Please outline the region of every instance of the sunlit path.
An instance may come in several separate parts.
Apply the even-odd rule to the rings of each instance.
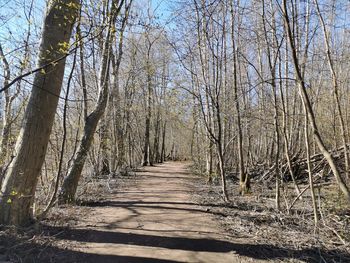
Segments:
[[[168,163],[155,167],[147,167],[144,171],[137,174],[135,185],[131,185],[126,189],[121,189],[111,200],[91,205],[92,212],[89,218],[84,219],[78,227],[62,238],[78,241],[78,246],[73,249],[82,252],[82,262],[241,262],[242,258],[235,254],[237,250],[244,250],[244,245],[234,244],[228,241],[212,215],[203,208],[191,201],[191,194],[194,190],[194,177],[188,172],[186,163]]]

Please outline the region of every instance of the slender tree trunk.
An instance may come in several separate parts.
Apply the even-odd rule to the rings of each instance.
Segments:
[[[223,143],[222,141],[223,137],[222,130],[221,111],[219,106],[219,102],[217,100],[216,105],[216,111],[218,126],[218,131],[216,143],[219,160],[219,167],[221,180],[222,192],[224,200],[225,202],[229,201],[229,198],[227,190],[226,182],[225,163],[224,156],[224,152],[222,144]]]
[[[318,210],[317,205],[314,188],[313,181],[312,172],[312,168],[310,158],[310,148],[309,129],[309,125],[307,115],[307,110],[304,106],[305,118],[305,142],[307,161],[307,165],[309,180],[310,189],[312,201],[314,215],[314,219],[315,227],[316,229],[318,222],[319,219],[318,214]]]
[[[104,114],[108,99],[109,77],[110,64],[112,52],[111,47],[113,38],[114,25],[118,14],[123,3],[123,1],[118,5],[119,0],[114,0],[112,3],[112,8],[108,28],[107,35],[104,44],[102,55],[102,60],[99,78],[99,97],[95,108],[91,114],[87,118],[85,123],[83,136],[77,153],[71,168],[63,183],[59,197],[59,203],[71,203],[75,201],[75,195],[81,175],[89,150],[91,146],[96,129],[99,121]]]
[[[113,165],[111,165],[113,170],[117,170],[121,168],[125,163],[125,156],[124,133],[122,120],[121,101],[119,82],[119,78],[118,74],[120,66],[121,60],[119,59],[119,55],[122,54],[122,49],[119,45],[118,58],[114,59],[115,55],[112,59],[113,75],[113,87],[111,99],[111,105],[113,106],[114,116],[114,133],[115,141],[113,145],[112,161]]]
[[[84,119],[85,121],[88,115],[88,108],[87,89],[85,71],[85,66],[84,49],[81,32],[81,27],[80,29],[81,23],[81,15],[80,13],[77,29],[77,35],[79,42],[79,49],[80,63],[80,67],[81,83],[83,94],[83,105]]]
[[[100,151],[101,157],[101,168],[100,172],[102,175],[106,175],[110,173],[110,168],[109,159],[110,161],[109,154],[109,146],[112,142],[108,139],[110,138],[110,134],[108,129],[109,127],[109,123],[107,114],[104,114],[101,121],[100,130],[100,143],[101,153]]]
[[[314,0],[315,6],[316,4],[316,9],[322,28],[324,39],[324,43],[326,50],[327,58],[330,71],[331,71],[333,88],[333,94],[335,101],[336,107],[338,112],[338,116],[340,125],[342,138],[345,163],[345,172],[346,178],[350,178],[349,175],[349,158],[347,142],[347,135],[344,118],[341,106],[339,95],[339,87],[338,83],[339,83],[331,53],[330,41],[329,37],[330,33],[327,30],[324,20],[319,7],[318,1]]]
[[[19,80],[16,85],[16,91],[11,95],[9,89],[4,90],[5,100],[3,122],[2,139],[0,143],[0,188],[5,171],[4,166],[8,160],[10,141],[12,126],[16,118],[12,112],[12,105],[15,100],[20,94],[21,80]],[[31,34],[31,30],[32,24],[30,21],[32,17],[33,8],[34,0],[31,0],[29,10],[27,17],[28,25],[28,29],[27,34],[25,39],[24,54],[23,60],[22,60],[18,75],[21,76],[26,68],[28,64],[30,55],[29,45],[29,41]],[[8,85],[10,80],[11,71],[10,70],[10,66],[0,43],[0,57],[4,65],[4,86]]]
[[[332,171],[341,190],[350,203],[350,193],[348,188],[340,174],[339,170],[331,154],[325,145],[322,138],[317,126],[315,117],[314,112],[312,108],[311,103],[306,90],[306,85],[301,73],[299,61],[297,55],[292,33],[291,28],[289,16],[287,8],[287,1],[283,0],[283,9],[285,24],[285,28],[291,50],[293,63],[295,70],[299,88],[300,95],[307,112],[308,119],[313,133],[314,138],[319,149],[327,161]]]
[[[166,158],[165,147],[166,137],[165,139],[166,133],[166,131],[167,121],[164,121],[163,129],[162,138],[161,154],[160,159],[161,157],[161,163],[165,162]]]
[[[147,65],[147,72],[148,70],[147,77],[147,113],[145,123],[144,145],[144,149],[143,166],[152,165],[150,154],[151,156],[150,145],[150,122],[152,114],[151,106],[152,98],[152,80],[150,71],[149,58],[148,56]]]
[[[155,163],[159,163],[160,161],[159,147],[160,131],[160,109],[158,109],[157,113],[155,129],[154,140],[153,151],[153,155],[152,159]]]
[[[235,25],[234,18],[235,20],[235,15],[233,7],[233,4],[230,0],[231,26],[231,37],[233,53],[233,80],[234,100],[235,108],[237,116],[237,126],[238,136],[237,141],[238,161],[240,184],[240,193],[243,195],[250,191],[250,183],[249,176],[245,172],[244,167],[243,144],[243,136],[241,120],[240,106],[238,94],[238,72],[236,42],[234,29]]]
[[[8,146],[11,128],[11,107],[12,101],[11,99],[9,90],[5,90],[4,92],[5,96],[4,112],[2,130],[2,137],[0,147],[0,186],[3,179],[3,173],[2,168],[6,161],[8,154]],[[2,58],[2,61],[4,65],[4,86],[8,85],[10,78],[11,73],[10,72],[10,67],[8,62],[3,51],[1,44],[0,45],[0,58]]]
[[[110,59],[112,59],[113,77],[113,82],[111,94],[111,103],[113,114],[113,126],[114,136],[115,140],[112,146],[111,169],[114,171],[123,167],[126,163],[126,157],[124,141],[127,137],[126,133],[127,127],[124,132],[122,113],[121,97],[120,93],[119,74],[120,67],[123,54],[123,46],[124,34],[128,19],[130,6],[132,2],[132,0],[126,8],[126,13],[122,21],[121,30],[118,42],[118,47],[117,54]],[[129,115],[129,106],[126,110]],[[129,116],[127,116],[127,124],[128,122]]]

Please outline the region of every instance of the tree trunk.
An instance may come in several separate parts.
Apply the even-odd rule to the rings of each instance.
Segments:
[[[92,143],[94,134],[96,130],[97,125],[100,119],[104,112],[108,97],[105,93],[109,84],[105,83],[101,90],[100,98],[97,106],[93,112],[87,117],[85,124],[83,137],[80,144],[77,154],[73,162],[72,167],[67,175],[64,180],[59,196],[59,203],[73,203],[75,200],[75,195],[77,188],[86,159],[89,150]]]
[[[8,154],[8,145],[10,136],[11,126],[11,108],[12,100],[10,97],[9,89],[4,91],[5,95],[5,100],[4,111],[3,122],[2,137],[0,145],[0,187],[3,179],[3,166],[6,162],[6,161]],[[5,86],[9,83],[10,79],[10,67],[7,59],[6,58],[1,45],[0,43],[0,56],[4,65],[4,86]]]
[[[165,160],[166,159],[165,146],[166,138],[165,140],[166,132],[166,127],[167,123],[165,120],[164,122],[162,136],[162,140],[161,153],[160,160],[162,164]]]
[[[237,66],[237,58],[236,43],[234,31],[234,22],[235,16],[232,2],[230,2],[231,24],[231,37],[233,53],[233,84],[235,109],[237,114],[237,120],[238,138],[237,143],[238,159],[238,163],[240,183],[240,192],[242,195],[250,191],[250,183],[249,176],[245,173],[244,168],[243,145],[243,137],[241,120],[240,107],[239,99],[238,94],[238,82],[237,77],[238,73]]]
[[[150,149],[150,122],[152,114],[151,108],[152,94],[152,79],[150,69],[149,60],[150,46],[149,48],[147,60],[147,101],[146,105],[147,109],[147,113],[145,123],[144,147],[144,149],[143,166],[152,165],[151,161],[150,160],[151,156]]]
[[[318,215],[318,211],[316,199],[313,182],[312,171],[311,163],[310,158],[310,149],[309,130],[309,125],[307,117],[307,111],[305,107],[304,106],[305,118],[305,142],[307,161],[307,167],[309,179],[310,192],[311,194],[313,208],[314,218],[315,228],[317,227],[319,218]]]
[[[160,162],[159,146],[160,132],[161,125],[160,120],[160,109],[158,109],[157,114],[155,128],[154,140],[153,149],[153,156],[152,158],[153,162],[158,163]]]
[[[126,13],[122,21],[121,31],[120,32],[118,44],[117,54],[112,56],[111,59],[113,71],[113,81],[111,95],[110,97],[113,114],[113,121],[114,143],[112,147],[111,166],[112,171],[114,172],[124,166],[126,162],[126,157],[124,141],[127,136],[127,126],[124,131],[122,119],[122,110],[119,80],[119,71],[123,54],[123,48],[124,32],[127,24],[129,11],[132,0],[126,8]],[[130,108],[131,107],[126,107],[127,115]],[[128,120],[128,116],[126,117]]]
[[[85,121],[88,115],[88,107],[87,88],[85,72],[85,67],[84,48],[82,39],[81,28],[81,15],[80,13],[77,29],[77,33],[76,33],[79,40],[79,49],[80,63],[80,67],[81,83],[83,94],[83,105],[84,119]]]
[[[15,157],[11,166],[5,176],[1,189],[2,194],[0,198],[0,224],[4,224],[25,225],[31,221],[33,214],[33,206],[34,196],[38,178],[44,161],[48,143],[53,123],[63,79],[65,64],[65,57],[68,50],[68,45],[73,25],[77,16],[79,8],[79,0],[56,0],[51,2],[46,15],[43,26],[42,39],[40,45],[37,66],[45,68],[34,75],[34,82],[31,94],[15,149]],[[51,62],[63,58],[56,63]]]
[[[75,195],[81,175],[87,156],[89,150],[91,146],[96,129],[99,121],[104,114],[108,99],[109,76],[109,72],[111,57],[111,45],[113,37],[114,26],[117,15],[123,2],[117,7],[118,1],[116,0],[112,2],[112,9],[106,38],[104,43],[101,67],[99,77],[99,97],[95,108],[91,114],[87,117],[84,128],[84,131],[78,151],[71,168],[63,183],[59,196],[59,203],[73,203],[75,200]]]
[[[314,138],[319,149],[328,163],[332,171],[341,190],[350,203],[350,194],[349,190],[347,186],[344,182],[341,176],[338,168],[332,156],[329,151],[326,147],[324,143],[320,133],[319,133],[313,109],[312,108],[311,103],[306,90],[306,85],[303,78],[300,70],[300,66],[293,38],[287,7],[287,1],[285,0],[283,2],[283,8],[285,24],[285,28],[292,54],[292,57],[298,83],[300,95],[303,103],[307,111],[308,118],[313,134]]]
[[[100,172],[102,175],[106,175],[110,173],[109,156],[109,149],[108,145],[110,145],[110,134],[108,130],[109,124],[108,117],[105,113],[104,117],[101,122],[100,129],[100,134],[101,160],[101,164],[102,166]]]
[[[327,30],[326,25],[320,10],[319,5],[317,0],[314,0],[315,5],[316,9],[323,31],[324,40],[324,44],[326,49],[327,58],[329,67],[332,77],[333,89],[333,93],[338,113],[339,123],[340,123],[341,133],[344,150],[345,168],[345,172],[346,178],[350,178],[349,175],[349,157],[347,143],[347,135],[344,118],[343,113],[341,108],[341,104],[339,96],[339,90],[338,86],[339,81],[336,72],[333,58],[331,54],[330,39],[329,40],[330,35]]]
[[[226,176],[225,165],[224,150],[222,144],[223,135],[222,132],[222,127],[221,112],[219,103],[217,100],[216,105],[216,115],[217,119],[218,131],[216,143],[219,162],[219,166],[221,181],[222,190],[223,198],[225,202],[229,201],[229,198],[226,185]]]

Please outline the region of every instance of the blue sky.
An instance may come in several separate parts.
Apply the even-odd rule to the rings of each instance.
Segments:
[[[41,26],[43,15],[47,1],[46,0],[0,0],[0,40],[2,43],[8,41],[12,35],[15,39],[17,35],[22,37],[24,32],[27,30],[28,24],[26,16],[27,16],[29,11],[29,7],[32,1],[33,1],[33,13],[31,18],[31,22],[37,26]],[[167,0],[150,0],[151,5],[157,16],[163,21],[167,21],[171,15],[170,9],[170,5],[171,1]],[[134,4],[139,6],[143,6],[147,5],[148,0],[134,0]]]
[[[20,50],[16,50],[22,45],[25,38],[25,35],[28,30],[28,15],[31,3],[33,1],[33,11],[30,19],[31,25],[31,45],[36,45],[40,38],[42,20],[46,5],[47,0],[4,0],[0,0],[0,42],[4,49],[5,54],[10,54],[10,59],[16,57],[16,52],[20,52]],[[150,0],[151,6],[155,13],[162,23],[166,22],[171,16],[170,7],[171,1],[167,0]],[[134,0],[134,5],[141,8],[148,5],[148,0]]]
[[[168,20],[171,15],[170,4],[168,3],[173,1],[165,0],[152,0],[151,3],[153,8],[156,12],[157,15],[159,15],[161,19]]]

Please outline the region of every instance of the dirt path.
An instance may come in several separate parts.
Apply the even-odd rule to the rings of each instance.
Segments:
[[[127,189],[122,189],[109,200],[92,207],[92,212],[88,218],[82,218],[78,227],[74,228],[70,234],[64,238],[76,241],[74,248],[69,248],[79,253],[78,259],[82,262],[151,262],[155,263],[164,262],[257,262],[251,258],[239,256],[236,252],[237,248],[244,249],[236,243],[231,243],[225,233],[219,226],[214,217],[204,208],[197,205],[191,201],[191,195],[194,190],[194,176],[188,172],[186,163],[168,163],[155,167],[147,167],[143,172],[139,172],[135,181],[135,185],[129,185]]]
[[[350,257],[346,248],[341,250],[335,245],[330,249],[315,242],[315,237],[309,232],[304,220],[298,216],[283,217],[268,208],[265,203],[260,205],[254,201],[255,196],[247,196],[243,201],[231,191],[232,200],[231,204],[224,204],[217,194],[220,192],[217,186],[206,186],[197,178],[189,173],[186,163],[168,163],[155,167],[147,167],[136,176],[119,177],[110,181],[111,184],[118,183],[119,187],[112,187],[111,192],[106,191],[106,180],[102,179],[92,185],[92,199],[96,199],[96,190],[100,189],[98,196],[103,196],[105,201],[85,204],[81,206],[66,206],[53,209],[46,221],[26,229],[0,228],[0,262],[13,263],[19,262],[32,263],[62,262],[67,263],[106,263],[110,262],[129,263],[147,263],[206,262],[220,263],[233,262],[297,262],[306,263],[329,262],[350,262]],[[229,189],[234,191],[232,184]],[[221,224],[225,225],[226,232]]]

